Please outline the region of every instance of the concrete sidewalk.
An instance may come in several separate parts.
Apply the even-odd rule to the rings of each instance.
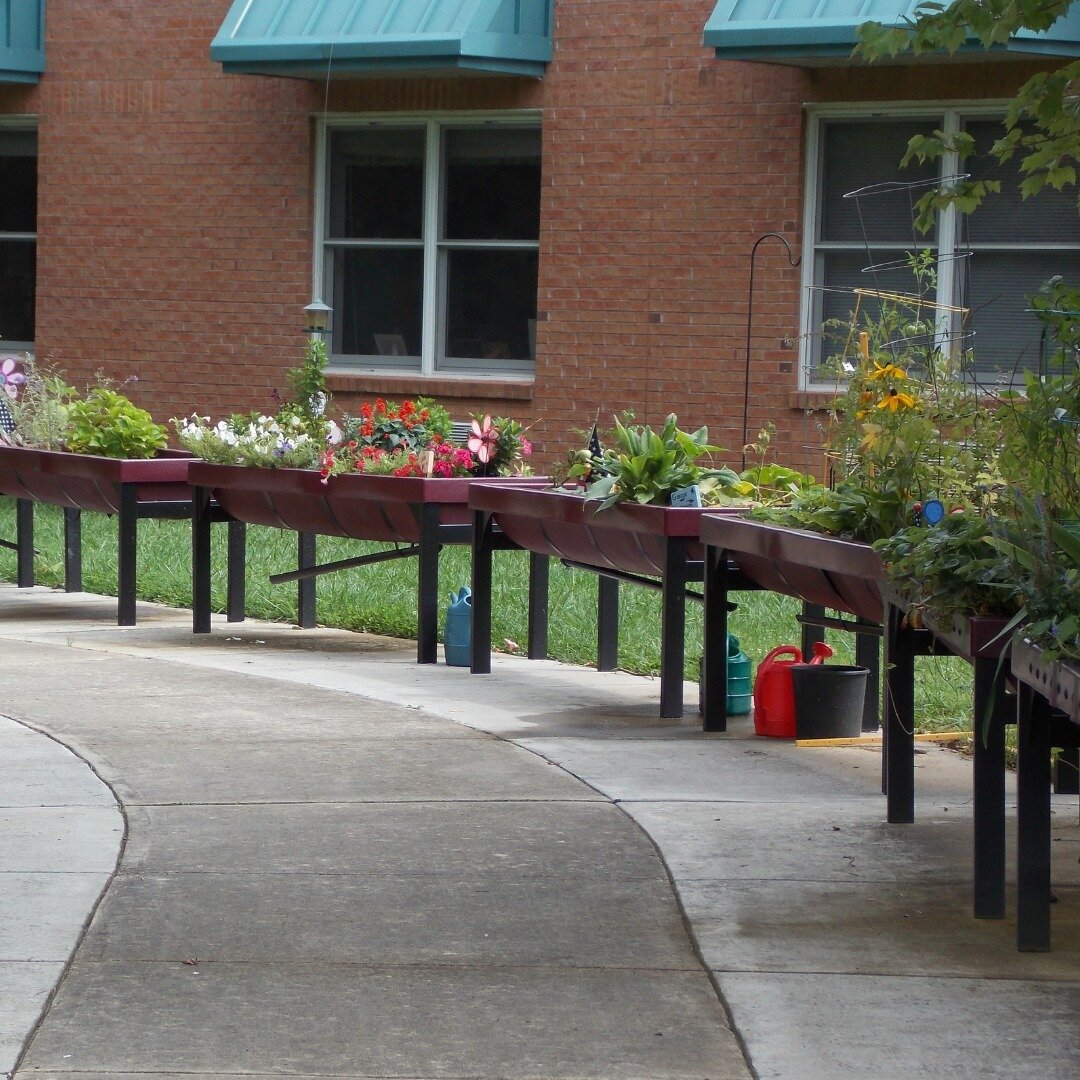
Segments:
[[[1075,797],[1056,802],[1054,952],[1016,954],[1013,922],[975,921],[970,915],[970,763],[935,748],[920,757],[917,825],[885,826],[878,753],[864,749],[801,750],[739,732],[704,736],[694,721],[658,721],[654,681],[499,656],[492,677],[414,664],[408,642],[250,622],[193,639],[189,613],[142,605],[138,629],[116,629],[111,600],[0,586],[0,636],[14,643],[2,653],[7,715],[48,732],[88,758],[125,804],[131,834],[116,877],[22,1062],[17,1075],[228,1076],[714,1078],[751,1075],[695,949],[720,988],[756,1076],[803,1080],[821,1077],[1074,1077],[1080,1044],[1080,840]],[[649,832],[672,876],[694,938],[687,934],[657,851],[626,815]]]

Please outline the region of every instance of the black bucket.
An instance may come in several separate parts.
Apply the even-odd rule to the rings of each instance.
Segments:
[[[866,687],[869,670],[861,666],[794,664],[790,666],[793,681],[796,739],[851,738],[861,736]]]

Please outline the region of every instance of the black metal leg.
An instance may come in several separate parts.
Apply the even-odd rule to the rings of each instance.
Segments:
[[[1050,763],[1050,710],[1045,700],[1024,684],[1019,687],[1017,755],[1017,835],[1018,867],[1017,946],[1020,951],[1048,951],[1050,947],[1050,872],[1051,868]]]
[[[136,489],[133,484],[122,483],[118,485],[119,504],[118,523],[119,541],[118,564],[118,626],[134,626],[136,622],[136,575],[138,510]]]
[[[17,587],[22,588],[29,588],[35,585],[34,562],[34,504],[32,500],[19,498],[16,503],[17,547]]]
[[[1059,749],[1054,768],[1053,789],[1056,794],[1080,794],[1080,747],[1073,746]]]
[[[69,593],[82,591],[82,545],[81,510],[77,508],[64,507],[64,534],[65,548],[64,555],[65,591]]]
[[[687,577],[686,558],[686,542],[682,538],[672,537],[666,540],[662,598],[661,684],[661,718],[680,718],[683,714],[683,700],[685,669],[685,610]]]
[[[1005,914],[1005,727],[1009,718],[1011,702],[1006,697],[1006,668],[996,659],[975,658],[974,663],[973,829],[974,849],[974,913],[976,918],[1003,918]]]
[[[531,659],[547,659],[548,649],[549,557],[536,552],[529,552],[528,656]]]
[[[720,732],[727,730],[727,648],[728,624],[727,554],[725,550],[708,547],[706,551],[704,589],[704,659],[702,675],[703,731]]]
[[[492,609],[492,525],[490,513],[480,510],[474,512],[474,519],[472,539],[472,615],[471,642],[471,673],[476,674],[489,674],[491,669]]]
[[[315,627],[317,622],[316,605],[316,578],[300,578],[297,584],[297,623],[300,628],[310,629]],[[298,549],[297,568],[302,569],[316,565],[317,559],[316,548],[317,534],[308,532],[299,532],[298,537]]]
[[[886,619],[886,652],[888,668],[886,680],[883,758],[884,786],[887,799],[887,820],[891,823],[910,823],[914,821],[914,671],[915,653],[910,635],[901,625],[905,613],[889,604]]]
[[[801,650],[805,661],[809,662],[813,657],[813,645],[817,642],[825,642],[825,631],[823,626],[814,624],[812,620],[825,618],[825,608],[821,605],[809,603],[804,601],[802,606],[803,620],[801,627]]]
[[[420,509],[420,534],[418,564],[418,628],[417,661],[422,664],[433,664],[437,662],[439,598],[439,563],[440,545],[438,537],[439,508],[436,504],[424,503]]]
[[[881,670],[881,638],[876,634],[856,634],[855,648],[856,664],[868,669],[869,673],[864,704],[862,727],[862,732],[875,732],[880,728]],[[860,618],[857,622],[864,623]]]
[[[598,576],[598,618],[597,667],[599,671],[614,671],[618,667],[619,582],[612,578]]]
[[[246,584],[246,524],[240,521],[230,520],[227,527],[227,621],[231,623],[244,621],[245,615]]]
[[[210,488],[195,486],[192,491],[192,574],[193,596],[193,634],[209,633],[211,629],[211,535]]]

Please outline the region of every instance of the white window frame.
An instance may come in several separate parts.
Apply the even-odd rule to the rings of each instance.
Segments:
[[[962,121],[974,119],[1003,119],[1008,102],[1003,100],[869,103],[837,105],[807,105],[806,172],[803,232],[801,287],[802,291],[799,378],[800,389],[811,391],[835,390],[835,383],[811,379],[813,337],[820,328],[820,295],[815,286],[816,254],[822,251],[851,248],[851,243],[819,242],[824,144],[823,131],[827,122],[880,117],[884,120],[935,120],[935,126],[950,134],[958,132]],[[939,212],[933,236],[938,248],[938,284],[937,301],[945,308],[955,303],[956,276],[953,271],[962,220],[956,208],[951,206]],[[965,239],[964,248],[973,252],[1016,249],[1053,251],[1068,249],[1066,244],[1015,242],[971,242]],[[960,167],[955,152],[948,152],[940,160],[939,175],[955,174]],[[951,316],[945,310],[938,318],[944,337],[950,332]]]
[[[38,122],[35,116],[21,116],[7,116],[0,118],[0,135],[16,132],[30,132],[38,134]],[[0,337],[0,353],[34,353],[35,343]],[[0,230],[0,241],[14,240],[32,242],[36,250],[38,233],[35,228],[35,232],[10,232]],[[36,281],[35,283],[35,326],[36,324]]]
[[[316,117],[316,149],[312,294],[333,306],[333,253],[338,248],[376,246],[363,241],[331,241],[327,232],[329,216],[329,136],[332,131],[385,127],[401,129],[420,128],[426,132],[422,247],[424,258],[420,368],[392,357],[352,359],[353,354],[331,354],[328,369],[333,373],[352,374],[381,372],[433,377],[485,377],[532,382],[534,370],[534,360],[491,360],[471,365],[460,360],[448,365],[438,353],[438,343],[445,339],[446,301],[446,255],[453,248],[539,251],[539,241],[450,241],[440,239],[443,203],[443,135],[447,130],[486,127],[533,127],[541,131],[541,110],[534,109],[493,112],[460,112],[336,114]]]

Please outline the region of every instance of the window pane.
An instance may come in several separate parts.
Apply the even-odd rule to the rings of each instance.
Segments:
[[[419,357],[421,352],[423,268],[423,250],[383,249],[341,249],[334,253],[335,317],[333,351],[338,354]]]
[[[384,239],[420,239],[422,235],[425,132],[421,129],[411,130],[373,130],[332,133],[330,143],[330,195],[329,234],[331,238]]]
[[[914,235],[912,204],[924,193],[924,189],[870,195],[855,199],[844,199],[845,194],[866,186],[888,182],[908,183],[937,176],[937,163],[912,164],[901,170],[900,163],[910,138],[917,134],[931,134],[937,124],[927,121],[894,121],[871,120],[863,122],[837,122],[823,125],[824,139],[820,239],[836,241],[883,241],[909,242]]]
[[[536,251],[450,251],[447,256],[447,281],[446,357],[463,359],[532,361],[536,314],[538,255]]]
[[[852,355],[855,348],[845,329],[853,312],[858,312],[860,326],[871,325],[880,318],[881,302],[873,296],[855,294],[854,289],[895,293],[910,297],[916,294],[916,284],[912,272],[905,267],[864,274],[865,254],[860,252],[826,252],[819,255],[821,270],[819,277],[825,287],[821,293],[818,308],[820,315],[811,325],[811,333],[817,336],[810,358],[812,369],[829,358],[840,354]],[[897,262],[906,258],[905,250],[874,251],[878,263]],[[911,338],[900,341],[899,336],[893,343],[897,350],[907,347],[918,349],[929,344],[927,340]],[[912,305],[910,309],[912,319],[931,320],[936,316],[933,308],[919,308]],[[831,320],[839,321],[839,327],[824,326]],[[811,378],[821,378],[820,372],[811,370]]]
[[[0,232],[36,232],[37,176],[36,137],[32,132],[0,132]]]
[[[35,336],[34,311],[36,248],[35,243],[26,241],[0,240],[0,350],[9,342],[32,343]]]
[[[981,206],[966,219],[966,226],[970,242],[1009,241],[1064,244],[1080,242],[1080,218],[1075,187],[1060,191],[1047,187],[1027,200],[1022,197],[1019,188],[1021,177],[1018,164],[1024,153],[1018,153],[1002,165],[988,154],[989,147],[1004,131],[1002,123],[993,121],[973,121],[964,125],[975,139],[977,156],[967,159],[964,166],[974,179],[1001,180],[1001,193],[988,195]]]
[[[447,132],[445,147],[446,163],[444,236],[448,239],[475,240],[537,240],[539,235],[540,178],[540,133],[536,130],[498,130],[468,131],[452,130]]]
[[[1041,323],[1026,310],[1030,307],[1029,299],[1047,278],[1060,274],[1070,284],[1080,284],[1080,251],[1060,252],[1025,251],[1004,253],[978,252],[972,257],[964,304],[972,309],[970,324],[974,334],[972,342],[977,370],[981,372],[996,370],[1008,375],[1023,367],[1039,366]]]

